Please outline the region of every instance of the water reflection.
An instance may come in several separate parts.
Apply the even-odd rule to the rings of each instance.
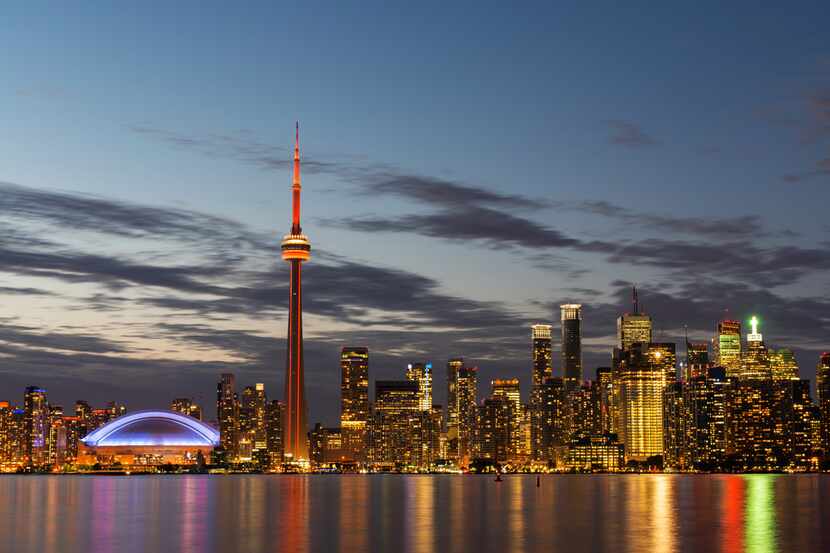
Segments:
[[[135,553],[148,551],[213,552],[391,551],[397,553],[428,551],[544,551],[585,552],[719,551],[723,553],[828,550],[823,524],[830,509],[830,479],[825,475],[678,476],[670,475],[545,476],[537,489],[534,476],[511,475],[496,484],[491,477],[391,476],[330,476],[56,477],[0,477],[0,549],[22,553],[34,552]]]
[[[745,532],[746,552],[751,553],[772,553],[778,551],[777,542],[775,504],[774,506],[775,494],[774,482],[779,475],[765,474],[743,476],[747,488],[745,508]]]

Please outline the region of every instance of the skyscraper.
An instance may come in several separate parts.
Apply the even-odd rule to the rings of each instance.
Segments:
[[[432,407],[432,364],[428,362],[426,363],[414,363],[407,366],[406,376],[409,381],[417,382],[418,386],[419,409],[422,411],[430,411]]]
[[[50,412],[47,399],[46,390],[36,386],[30,386],[25,389],[24,399],[25,425],[25,440],[26,456],[28,460],[28,465],[36,468],[44,466],[48,461],[48,442],[50,423]]]
[[[768,355],[771,375],[774,380],[799,380],[799,369],[792,350],[785,348],[781,348],[777,350],[770,350]]]
[[[623,350],[619,368],[619,378],[615,385],[619,382],[620,420],[618,429],[625,447],[626,459],[644,460],[649,457],[663,454],[663,391],[666,379],[666,370],[664,364],[656,359],[656,352],[650,354],[648,343],[634,343],[630,349]]]
[[[292,226],[289,234],[285,235],[281,243],[282,259],[290,263],[290,283],[287,343],[287,358],[285,378],[285,401],[284,448],[285,456],[293,460],[308,459],[307,420],[307,410],[304,383],[303,344],[302,323],[302,302],[301,271],[302,263],[310,259],[311,247],[308,237],[302,233],[300,221],[300,207],[301,191],[299,141],[299,128],[297,123],[293,168],[292,195]]]
[[[217,417],[219,425],[221,445],[228,459],[235,459],[238,451],[239,439],[239,410],[238,399],[235,389],[235,378],[233,374],[227,373],[223,373],[217,387]]]
[[[820,413],[821,423],[821,442],[825,458],[830,459],[830,352],[823,352],[820,356],[819,362],[816,371],[816,391],[817,401]]]
[[[517,378],[510,379],[496,379],[491,381],[491,399],[496,400],[504,400],[508,402],[510,407],[509,412],[504,415],[508,417],[509,431],[509,438],[510,444],[508,449],[508,453],[511,458],[519,458],[524,452],[523,434],[522,430],[524,425],[524,407],[521,401],[520,388],[520,384]]]
[[[459,416],[458,393],[458,379],[460,370],[464,367],[464,362],[463,358],[459,357],[450,359],[447,364],[447,408],[446,415],[447,443],[448,455],[452,460],[458,457],[458,436]]]
[[[725,319],[718,322],[717,329],[717,334],[714,341],[715,358],[718,365],[725,368],[727,378],[735,377],[739,376],[741,369],[741,359],[742,355],[741,346],[741,325],[739,321]]]
[[[532,326],[533,367],[532,380],[532,386],[539,386],[543,384],[545,379],[552,376],[552,366],[551,325],[541,324],[536,324]]]
[[[477,367],[464,367],[459,368],[457,382],[458,422],[458,456],[461,464],[466,466],[470,459],[475,456],[475,442],[477,419],[477,377],[478,371]]]
[[[752,331],[747,334],[747,348],[742,360],[742,369],[739,376],[744,379],[763,380],[771,379],[772,375],[770,367],[769,353],[763,341],[763,336],[758,330],[758,318],[753,316],[750,321]]]
[[[622,350],[628,350],[634,343],[647,343],[651,342],[652,336],[652,321],[650,316],[640,312],[640,307],[636,287],[632,287],[632,294],[633,312],[629,313],[625,313],[617,318],[617,335],[619,348]]]
[[[422,445],[421,441],[423,413],[420,409],[418,381],[405,380],[403,381],[376,381],[373,428],[372,460],[376,463],[390,466],[409,467],[421,467],[422,455]]]
[[[352,460],[359,461],[365,461],[367,424],[369,419],[369,396],[368,392],[369,372],[369,353],[367,347],[343,347],[341,351],[340,363],[341,367],[341,435],[343,452]]]
[[[529,407],[531,450],[531,455],[533,459],[541,460],[545,458],[546,453],[544,442],[544,424],[542,388],[546,380],[552,376],[552,362],[551,325],[541,324],[536,324],[531,327],[532,333],[532,375]]]
[[[582,306],[578,304],[565,304],[560,306],[561,314],[561,330],[562,334],[561,351],[561,358],[563,373],[566,383],[571,387],[578,386],[583,379],[581,347],[581,336]]]
[[[674,342],[653,343],[648,344],[649,362],[654,366],[658,367],[664,372],[666,385],[670,384],[677,380],[676,346]]]

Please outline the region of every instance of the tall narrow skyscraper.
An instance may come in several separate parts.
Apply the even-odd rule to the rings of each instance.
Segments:
[[[561,330],[562,334],[561,351],[561,360],[564,379],[569,387],[578,386],[583,379],[581,347],[581,334],[582,306],[578,304],[565,304],[560,306],[561,314]]]
[[[343,347],[341,351],[341,428],[342,448],[350,460],[365,461],[366,448],[367,426],[369,418],[368,370],[369,366],[369,352],[367,347]]]
[[[738,321],[725,319],[718,322],[717,329],[717,334],[713,342],[716,361],[718,365],[726,368],[726,377],[737,377],[741,371],[742,358],[741,337],[741,323]]]
[[[284,236],[281,244],[282,258],[290,264],[290,283],[287,358],[285,380],[284,452],[286,457],[293,460],[309,459],[307,433],[307,410],[304,386],[303,342],[302,327],[302,302],[301,271],[302,263],[310,259],[311,246],[308,237],[302,233],[300,221],[300,207],[301,191],[299,141],[299,127],[297,123],[294,155],[292,189],[292,224],[290,233]]]

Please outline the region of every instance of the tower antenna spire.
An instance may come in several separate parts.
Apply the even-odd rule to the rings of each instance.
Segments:
[[[634,309],[634,313],[637,314],[639,313],[639,306],[638,295],[636,287],[636,285],[632,285],[632,300]]]
[[[300,215],[300,193],[301,189],[300,166],[299,141],[299,123],[297,120],[295,134],[295,144],[293,164],[292,195],[292,234],[301,234]]]

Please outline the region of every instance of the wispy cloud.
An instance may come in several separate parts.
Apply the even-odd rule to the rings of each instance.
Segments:
[[[620,120],[610,120],[605,122],[610,129],[609,141],[611,144],[633,148],[640,148],[658,145],[660,142],[645,132],[640,125],[632,121]]]

